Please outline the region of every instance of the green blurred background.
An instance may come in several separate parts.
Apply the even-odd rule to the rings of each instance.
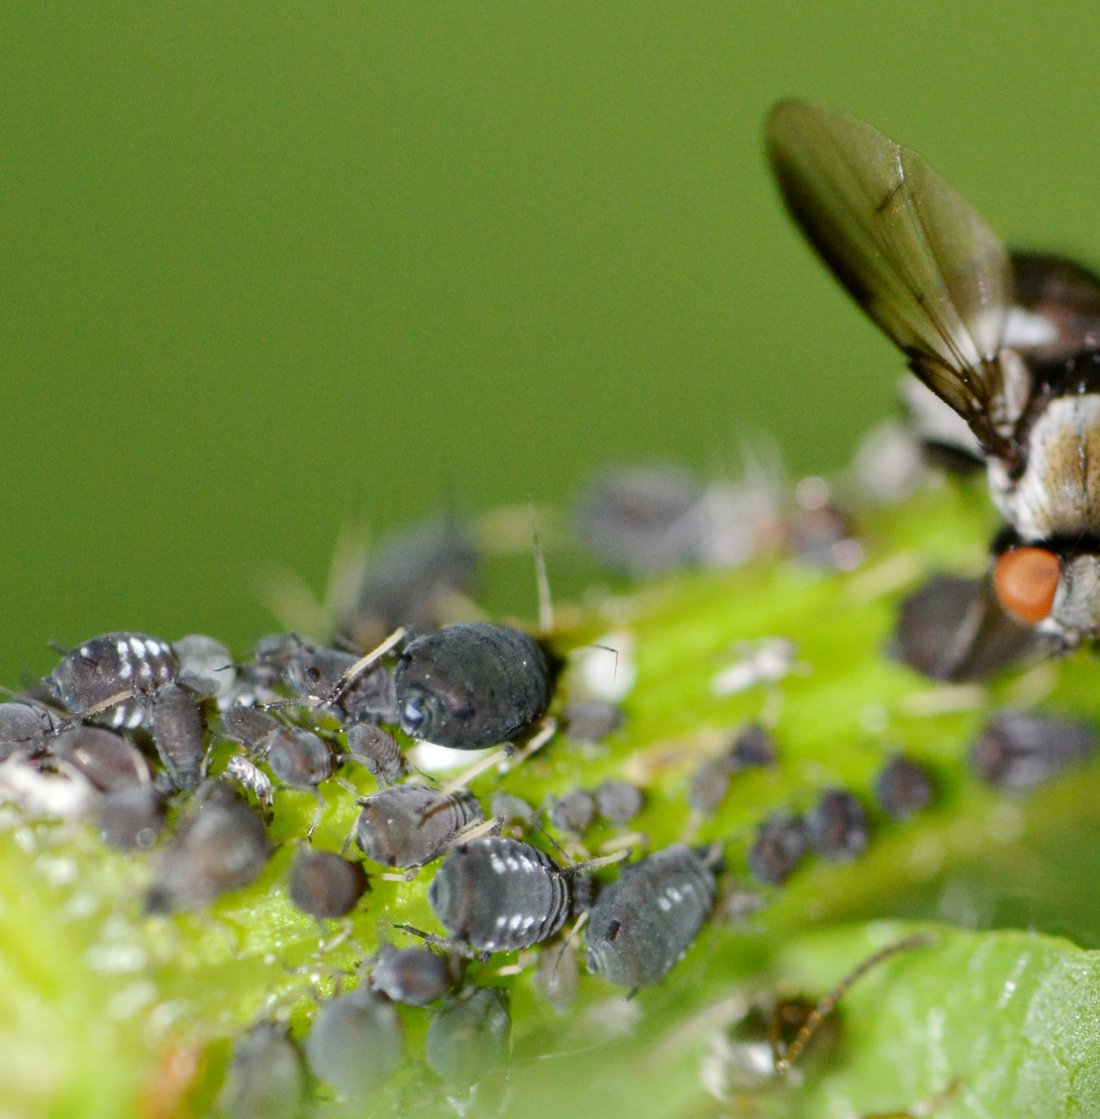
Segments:
[[[1010,240],[1100,259],[1096,92],[1100,39],[1083,4],[634,4],[518,3],[95,3],[9,3],[0,10],[3,220],[2,373],[4,448],[0,681],[51,666],[46,640],[72,642],[109,628],[140,628],[172,639],[195,629],[219,634],[239,649],[273,624],[256,597],[256,574],[270,563],[292,566],[320,587],[339,525],[364,513],[379,530],[448,502],[562,499],[602,461],[674,456],[704,469],[735,463],[740,437],[774,432],[794,471],[830,470],[845,460],[864,426],[890,409],[898,360],[848,305],[785,222],[761,156],[761,121],[774,100],[795,93],[853,110],[924,153]]]

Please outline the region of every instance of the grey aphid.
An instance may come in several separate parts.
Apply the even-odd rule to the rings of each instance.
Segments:
[[[625,714],[619,705],[605,700],[597,699],[578,699],[567,704],[562,715],[563,733],[573,741],[583,743],[594,743],[601,742],[622,725],[625,720]]]
[[[176,683],[171,682],[159,688],[153,700],[152,723],[152,736],[158,754],[173,785],[177,790],[191,792],[198,788],[205,774],[205,726],[202,714],[191,694]]]
[[[595,797],[588,791],[580,789],[553,799],[548,812],[548,819],[552,826],[560,830],[577,835],[583,835],[595,821],[597,809]]]
[[[876,799],[881,810],[893,819],[904,819],[929,806],[935,797],[935,787],[933,778],[925,766],[911,758],[898,755],[890,759],[875,778],[874,787]]]
[[[306,1101],[306,1071],[304,1059],[298,1047],[289,1036],[285,1026],[275,1022],[262,1022],[255,1025],[236,1042],[218,1104],[234,1119],[296,1119],[302,1114]]]
[[[381,787],[393,785],[407,772],[408,767],[403,753],[395,738],[380,727],[370,723],[355,723],[347,727],[347,752],[352,759],[361,764],[375,777]]]
[[[522,827],[528,827],[533,824],[536,814],[535,808],[525,800],[513,794],[498,790],[492,794],[490,802],[490,815],[497,819],[504,825],[518,825]]]
[[[221,782],[208,782],[198,793],[188,815],[181,820],[174,836],[155,863],[153,881],[146,895],[146,910],[154,914],[201,908],[223,894],[250,884],[261,874],[271,851],[262,819],[229,787]]]
[[[449,1088],[470,1088],[507,1060],[510,1047],[511,1021],[507,992],[496,988],[481,987],[461,993],[436,1012],[429,1027],[425,1042],[425,1056],[428,1064]]]
[[[150,708],[147,700],[177,675],[178,662],[168,642],[139,633],[117,632],[91,638],[68,652],[45,680],[46,687],[73,714],[113,726],[134,728],[148,721]]]
[[[984,781],[1001,789],[1016,791],[1029,789],[1056,776],[1072,765],[1081,763],[1097,749],[1096,731],[1088,723],[1036,714],[1005,711],[991,720],[971,750],[970,759],[972,766]]]
[[[94,787],[103,792],[148,784],[150,780],[149,766],[143,755],[129,740],[106,728],[79,725],[58,735],[51,743],[51,753],[54,758],[79,771]]]
[[[234,705],[225,710],[220,717],[219,732],[222,737],[241,743],[251,751],[257,751],[263,739],[283,725],[270,714],[254,706],[244,705]]]
[[[166,805],[163,794],[153,783],[118,788],[105,794],[100,804],[99,825],[103,839],[110,846],[123,849],[152,847],[162,832],[166,816]]]
[[[831,861],[843,862],[854,859],[864,852],[868,843],[868,823],[865,810],[857,798],[845,790],[829,790],[822,794],[815,806],[805,814],[805,823],[810,845],[817,854]]]
[[[345,916],[353,910],[369,886],[368,877],[361,865],[347,860],[335,853],[304,846],[297,852],[292,866],[289,892],[291,900],[297,908],[318,919],[332,919]]]
[[[401,729],[411,736],[448,748],[477,749],[508,741],[539,719],[547,708],[551,693],[551,670],[542,648],[531,636],[509,627],[477,622],[456,624],[418,638],[407,646],[399,659],[395,679]]]
[[[304,790],[315,789],[324,780],[331,776],[334,770],[335,760],[332,747],[315,733],[303,728],[280,726],[260,742],[258,750],[267,766],[279,781],[289,788]]]
[[[459,963],[455,957],[441,955],[425,947],[396,948],[388,944],[381,949],[371,971],[371,985],[394,1001],[415,1006],[423,1006],[442,998],[454,988],[459,977]]]
[[[343,1096],[362,1097],[381,1087],[400,1066],[404,1052],[404,1037],[401,1022],[392,1003],[368,989],[361,987],[348,994],[335,997],[324,1003],[317,1012],[305,1041],[305,1052],[311,1072]]]
[[[712,908],[717,893],[713,866],[707,858],[687,846],[676,844],[625,868],[618,880],[601,891],[585,927],[588,969],[612,982],[633,989],[660,981],[693,943]]]
[[[606,779],[595,790],[599,815],[614,825],[626,825],[638,815],[644,806],[645,800],[644,795],[638,787],[625,781],[613,779]]]
[[[474,839],[450,851],[429,887],[429,901],[436,916],[452,936],[482,951],[505,951],[524,948],[550,938],[560,928],[569,912],[571,895],[568,878],[545,853],[521,841],[498,836]]]
[[[758,881],[779,886],[791,875],[808,851],[808,839],[805,823],[800,816],[791,816],[781,811],[771,814],[759,827],[753,845],[748,854],[749,870]]]
[[[14,701],[0,704],[0,761],[16,753],[30,755],[41,753],[48,748],[50,740],[57,729],[58,721],[46,708],[31,702]]]
[[[423,786],[397,785],[362,799],[355,834],[359,846],[370,859],[388,866],[416,867],[435,859],[467,825],[481,820],[483,815],[479,802],[465,791],[445,795]]]
[[[282,674],[284,682],[297,697],[313,702],[322,702],[328,699],[360,658],[342,650],[326,648],[299,639],[296,649],[288,660]],[[352,721],[379,719],[393,721],[397,714],[393,668],[383,660],[370,666],[352,679],[333,702],[330,708],[342,719]]]

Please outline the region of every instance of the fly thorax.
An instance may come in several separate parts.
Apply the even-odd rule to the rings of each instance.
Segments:
[[[1086,636],[1100,632],[1100,556],[1092,554],[1079,554],[1063,561],[1061,577],[1050,616],[1038,628],[1073,646]]]

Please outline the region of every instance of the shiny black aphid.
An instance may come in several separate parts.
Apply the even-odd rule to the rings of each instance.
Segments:
[[[935,797],[935,786],[932,776],[924,766],[912,759],[898,755],[889,760],[875,778],[874,787],[876,800],[881,810],[893,819],[905,819],[929,806]]]
[[[748,866],[751,874],[759,881],[773,885],[780,885],[787,880],[808,852],[808,838],[805,823],[801,817],[778,812],[769,816],[760,826],[748,855]]]
[[[332,852],[302,847],[295,857],[291,873],[289,892],[292,903],[300,910],[318,919],[333,919],[345,916],[353,910],[369,886],[367,874],[358,863],[351,862]]]
[[[226,892],[248,886],[259,876],[269,858],[270,850],[263,821],[231,788],[220,782],[209,782],[200,789],[188,814],[181,820],[169,845],[161,851],[154,868],[154,880],[147,893],[145,905],[147,912],[162,913],[201,908]]]
[[[104,795],[99,807],[99,828],[104,841],[109,845],[120,849],[151,848],[163,830],[166,817],[166,801],[160,789],[155,784],[141,784],[114,789]]]
[[[436,916],[452,936],[480,950],[505,951],[528,947],[552,936],[560,928],[569,912],[571,895],[567,876],[541,851],[521,841],[499,836],[475,839],[451,851],[431,882],[428,899]]]
[[[280,726],[259,743],[258,752],[276,778],[289,788],[305,790],[315,789],[320,783],[332,775],[335,763],[335,757],[331,746],[317,734],[304,728]]]
[[[625,868],[617,881],[602,889],[584,927],[588,969],[617,984],[633,989],[660,981],[692,945],[713,906],[716,893],[714,870],[708,857],[684,845],[673,845]]]
[[[596,788],[596,797],[599,814],[611,824],[624,825],[630,822],[644,807],[644,795],[639,788],[625,781],[613,779],[606,779]]]
[[[150,780],[149,766],[143,755],[129,740],[106,728],[89,726],[77,726],[58,735],[51,745],[51,754],[54,759],[79,771],[94,787],[103,792],[147,784]]]
[[[347,728],[347,753],[352,759],[361,764],[375,777],[381,787],[393,785],[409,770],[403,753],[395,738],[383,729],[371,723],[354,723]]]
[[[295,1119],[303,1113],[306,1102],[306,1066],[300,1050],[288,1035],[286,1026],[275,1022],[262,1022],[255,1025],[236,1042],[219,1101],[220,1107],[234,1119]]]
[[[36,704],[27,702],[10,702],[0,704],[0,762],[13,754],[33,755],[44,751],[56,730],[58,722],[48,710]]]
[[[409,1005],[423,1006],[442,998],[454,988],[459,977],[459,965],[454,957],[445,957],[425,947],[411,947],[398,949],[388,945],[383,947],[371,971],[371,985],[394,1001]]]
[[[990,574],[994,593],[1003,610],[1061,650],[1100,634],[1100,297],[1100,280],[1078,265],[1053,257],[1009,253],[978,213],[918,156],[854,117],[801,101],[786,101],[773,108],[767,127],[768,153],[787,207],[819,255],[860,307],[901,350],[946,424],[957,428],[949,440],[985,463],[991,497],[1007,526],[994,543]]]
[[[460,623],[417,638],[406,647],[396,669],[397,702],[401,729],[411,736],[443,746],[461,749],[476,749],[509,741],[539,718],[547,708],[551,693],[551,670],[541,646],[532,637],[517,630],[487,623]]]
[[[804,820],[811,848],[824,859],[840,862],[853,860],[865,851],[869,837],[867,816],[862,804],[854,795],[844,790],[829,790],[822,794],[819,800],[805,815]]]
[[[1097,749],[1096,731],[1087,723],[1019,712],[1002,712],[989,723],[970,752],[971,764],[983,780],[999,788],[1013,791],[1029,789],[1056,776],[1072,765],[1082,763]]]
[[[136,633],[120,632],[95,637],[66,653],[44,682],[50,691],[73,715],[94,717],[96,721],[113,726],[134,728],[147,721],[150,710],[148,699],[161,687],[174,679],[178,670],[178,662],[170,646],[159,639]]]
[[[205,774],[205,726],[202,714],[191,694],[177,684],[171,682],[160,687],[153,698],[152,735],[157,752],[174,787],[182,791],[192,791],[198,788]]]
[[[452,1088],[471,1088],[508,1059],[510,1044],[511,1022],[507,991],[496,988],[481,987],[462,992],[436,1012],[429,1026],[425,1042],[425,1057],[429,1066],[446,1085]]]
[[[390,1002],[366,988],[361,987],[352,992],[329,1000],[318,1009],[305,1042],[305,1053],[311,1073],[343,1095],[353,1097],[364,1096],[382,1086],[401,1064],[404,1052],[404,1036],[400,1018]]]
[[[418,867],[437,857],[465,827],[484,818],[479,802],[465,791],[444,795],[423,786],[397,785],[362,799],[355,833],[358,844],[367,857],[384,865],[404,867]]]

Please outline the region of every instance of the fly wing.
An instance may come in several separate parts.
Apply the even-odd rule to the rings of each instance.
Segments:
[[[918,156],[858,119],[807,102],[785,100],[774,108],[767,122],[767,150],[788,209],[816,250],[853,298],[906,355],[915,374],[970,425],[986,453],[999,453],[1013,418],[1005,415],[1005,376],[999,358],[1013,282],[1007,250],[975,210]]]

